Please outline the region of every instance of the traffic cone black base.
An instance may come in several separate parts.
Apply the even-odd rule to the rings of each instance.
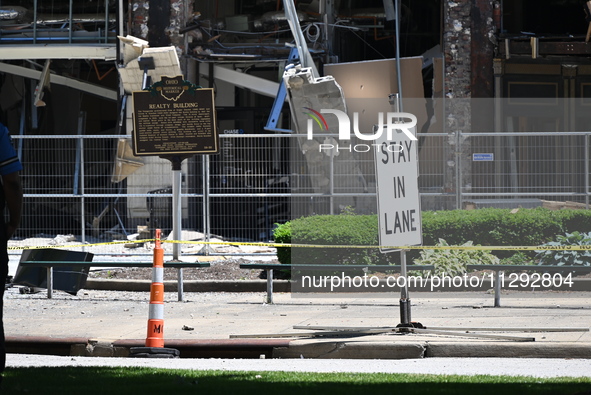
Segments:
[[[180,358],[180,351],[176,349],[171,348],[157,347],[131,347],[129,356],[139,358]]]

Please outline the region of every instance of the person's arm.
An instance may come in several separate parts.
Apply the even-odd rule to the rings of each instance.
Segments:
[[[20,174],[18,171],[2,176],[2,180],[6,204],[6,208],[8,209],[9,217],[6,225],[7,239],[10,239],[19,225],[21,219],[23,194]]]

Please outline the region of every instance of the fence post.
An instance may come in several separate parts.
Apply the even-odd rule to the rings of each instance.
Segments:
[[[462,161],[461,154],[462,134],[462,130],[455,130],[455,165],[456,169],[455,173],[456,183],[456,209],[462,209],[462,203],[463,199],[462,190]]]
[[[584,180],[585,186],[585,206],[588,211],[589,207],[589,135],[588,132],[585,136],[584,141],[585,141],[584,148],[584,154],[585,182]]]
[[[210,224],[210,199],[209,194],[210,182],[210,164],[208,155],[203,155],[203,220],[204,240],[209,243],[211,235]],[[209,244],[205,244],[203,248],[204,255],[209,255]]]

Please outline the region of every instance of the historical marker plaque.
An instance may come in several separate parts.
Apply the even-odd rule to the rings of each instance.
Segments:
[[[148,156],[152,155],[163,156],[198,154],[213,154],[219,152],[218,136],[216,125],[213,89],[202,89],[182,79],[182,76],[168,77],[163,76],[161,80],[153,85],[146,91],[133,92],[134,120],[133,146],[135,156]]]

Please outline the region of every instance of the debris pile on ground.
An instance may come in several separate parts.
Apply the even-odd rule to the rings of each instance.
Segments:
[[[251,259],[237,258],[221,259],[210,262],[210,267],[204,268],[187,268],[183,269],[183,280],[251,280],[264,278],[264,271],[256,269],[240,269],[239,264],[257,261],[256,256]],[[93,271],[89,274],[89,278],[97,278],[127,280],[150,280],[152,275],[152,268],[119,268],[108,270]],[[164,280],[178,280],[178,270],[174,268],[166,268],[166,263],[165,261]],[[280,263],[275,260],[265,260],[265,262],[272,263]],[[274,277],[280,276],[281,273],[274,274]]]
[[[206,244],[204,235],[200,232],[182,230],[180,258],[186,262],[205,261],[211,262],[209,268],[183,268],[183,280],[249,280],[265,278],[265,272],[261,270],[240,269],[239,264],[249,262],[260,262],[279,263],[276,257],[276,249],[265,245],[248,245],[252,243],[227,242],[220,238],[210,238]],[[127,241],[108,241],[87,235],[83,240],[80,236],[66,235],[50,235],[40,234],[30,238],[19,240],[9,240],[12,254],[20,254],[22,250],[30,248],[57,248],[75,251],[84,251],[94,253],[94,261],[117,261],[121,260],[132,261],[152,261],[154,242],[148,239],[145,232],[127,235]],[[91,271],[88,278],[97,278],[131,280],[150,280],[152,268],[114,268],[112,269]],[[163,238],[162,246],[165,251],[165,261],[164,280],[177,280],[178,270],[174,268],[166,268],[166,261],[172,259],[173,243],[167,241],[172,239],[172,235]],[[276,273],[274,277],[281,278],[282,273]],[[207,253],[203,252],[206,247]]]

